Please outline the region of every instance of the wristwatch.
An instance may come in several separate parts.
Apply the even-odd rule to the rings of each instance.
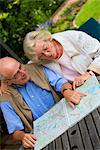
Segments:
[[[64,88],[62,91],[63,94],[64,92],[64,91],[68,90],[72,90],[72,88]]]

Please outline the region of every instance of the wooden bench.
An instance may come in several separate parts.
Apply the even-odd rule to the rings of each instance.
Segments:
[[[94,111],[86,117],[83,119],[78,123],[63,134],[47,146],[43,149],[41,150],[100,150],[100,107]]]

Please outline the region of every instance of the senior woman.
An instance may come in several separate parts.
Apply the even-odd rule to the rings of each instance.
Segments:
[[[96,74],[100,75],[100,42],[96,39],[81,31],[70,30],[53,34],[51,36],[51,33],[47,31],[41,30],[39,31],[33,31],[26,34],[23,45],[25,54],[32,62],[36,63],[40,63],[64,75],[64,77],[68,79],[69,81],[73,81],[73,88],[75,89],[76,86],[79,86],[83,84],[91,75]]]

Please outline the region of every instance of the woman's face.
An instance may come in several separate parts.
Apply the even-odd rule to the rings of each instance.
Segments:
[[[60,58],[63,52],[63,48],[59,42],[58,44],[58,42],[53,40],[51,41],[47,41],[37,40],[35,44],[35,48],[37,55],[40,60],[55,60]]]

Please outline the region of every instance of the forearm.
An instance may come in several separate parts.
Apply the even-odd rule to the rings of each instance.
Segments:
[[[20,130],[15,131],[12,135],[13,139],[16,140],[21,140],[21,142],[24,136],[25,136],[25,132]]]

